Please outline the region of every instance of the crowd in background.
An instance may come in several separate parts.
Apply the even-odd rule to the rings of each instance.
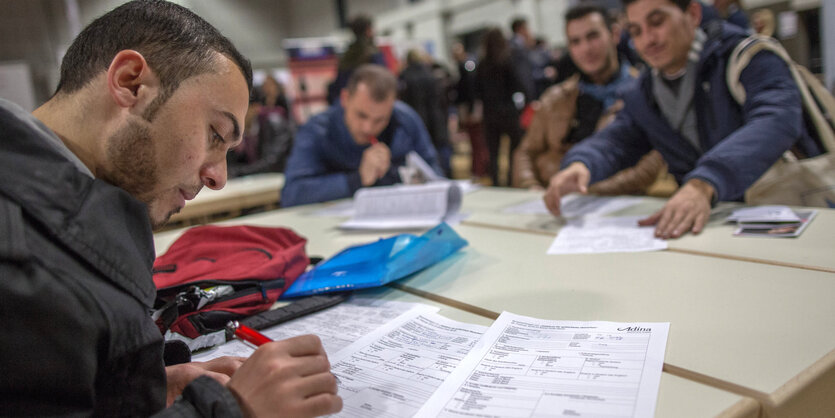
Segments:
[[[513,179],[516,152],[547,89],[566,80],[580,71],[564,48],[553,48],[541,37],[534,36],[525,18],[515,18],[509,26],[509,37],[501,27],[490,27],[483,31],[480,44],[467,50],[462,42],[453,42],[450,52],[453,68],[449,68],[421,49],[411,49],[402,57],[399,72],[398,98],[415,110],[424,123],[439,157],[442,174],[448,177],[467,176],[459,170],[454,174],[451,162],[455,150],[469,149],[468,174],[474,181],[490,185],[526,187],[524,179]],[[283,85],[271,76],[262,85],[255,88],[246,121],[245,140],[228,158],[230,178],[261,172],[282,171],[292,146],[296,125]],[[355,38],[340,58],[335,79],[328,87],[328,104],[335,104],[353,70],[364,64],[386,65],[383,55],[376,46],[372,19],[365,15],[356,17],[348,24]],[[711,5],[703,4],[703,25],[719,18],[746,30],[771,35],[774,30],[774,16],[764,9],[753,14],[750,22],[736,0],[720,0]],[[616,29],[618,59],[639,71],[647,66],[632,46],[628,31],[622,29],[625,18],[620,2],[579,2],[605,6]],[[507,138],[506,166],[500,168],[502,138]]]

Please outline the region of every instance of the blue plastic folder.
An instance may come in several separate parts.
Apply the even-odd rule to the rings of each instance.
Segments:
[[[468,244],[466,240],[462,239],[447,223],[442,223],[420,236],[409,234],[401,234],[371,243],[349,247],[300,276],[281,297],[282,299],[329,292],[351,290],[379,286],[415,273],[442,260]]]

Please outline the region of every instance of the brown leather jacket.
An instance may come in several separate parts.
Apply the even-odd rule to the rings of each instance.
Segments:
[[[514,154],[512,181],[514,187],[530,188],[536,186],[547,187],[551,177],[559,171],[561,160],[572,145],[562,141],[567,135],[575,122],[576,102],[579,95],[579,74],[561,83],[548,89],[540,98],[540,105],[526,133]],[[655,149],[644,156],[635,166],[622,170],[611,177],[590,186],[589,192],[602,195],[611,195],[644,193],[666,169],[666,165],[659,153]],[[597,122],[596,131],[610,123],[622,105],[620,101],[604,112]]]

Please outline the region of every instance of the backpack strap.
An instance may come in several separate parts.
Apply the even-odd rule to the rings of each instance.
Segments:
[[[726,82],[730,93],[736,102],[742,107],[746,99],[746,92],[739,78],[742,72],[758,52],[765,50],[770,51],[782,59],[787,64],[800,92],[804,109],[812,120],[825,152],[835,151],[835,131],[821,110],[821,105],[826,109],[835,110],[835,101],[818,80],[804,68],[796,64],[778,41],[770,37],[759,35],[752,35],[739,43],[731,53],[726,69]]]

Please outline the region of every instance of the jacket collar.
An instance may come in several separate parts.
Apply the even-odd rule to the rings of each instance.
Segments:
[[[0,104],[0,176],[5,179],[0,192],[15,202],[56,241],[60,243],[111,282],[124,290],[148,307],[152,306],[156,292],[151,275],[154,252],[152,234],[146,206],[121,189],[83,173],[65,156],[48,143],[51,132],[32,116],[6,101]]]

